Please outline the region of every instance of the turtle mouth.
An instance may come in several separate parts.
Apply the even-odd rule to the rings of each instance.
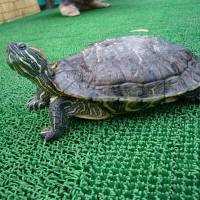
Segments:
[[[14,62],[15,64],[17,60],[16,59],[17,54],[16,53],[13,48],[13,43],[12,43],[8,45],[6,49],[6,60],[11,69],[17,71],[15,67],[14,66]]]
[[[19,45],[16,43],[11,43],[7,46],[6,51],[6,55],[7,53],[6,59],[7,63],[10,67],[11,69],[15,71],[20,75],[25,76],[25,74],[29,74],[26,70],[22,70],[21,63],[19,62],[20,56],[20,52]]]
[[[8,44],[8,45],[6,49],[6,53],[8,54],[13,53],[15,54],[17,50],[17,44],[15,43],[12,43]]]

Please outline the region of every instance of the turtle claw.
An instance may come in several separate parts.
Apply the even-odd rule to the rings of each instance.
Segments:
[[[46,106],[45,102],[39,99],[35,96],[33,97],[29,100],[27,104],[27,108],[29,111],[41,109],[45,107]]]
[[[54,138],[55,138],[56,135],[54,131],[50,128],[46,128],[41,131],[41,135],[39,136],[41,136],[41,140],[42,140],[44,144],[48,141]]]

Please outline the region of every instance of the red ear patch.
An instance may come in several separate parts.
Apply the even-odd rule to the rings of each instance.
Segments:
[[[36,48],[30,47],[31,49],[35,51],[43,58],[47,60],[45,56],[40,50]]]

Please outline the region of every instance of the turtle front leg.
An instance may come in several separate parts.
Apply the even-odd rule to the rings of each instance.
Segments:
[[[66,127],[65,120],[65,114],[64,109],[66,102],[66,97],[57,97],[59,98],[54,98],[51,102],[49,108],[49,115],[50,119],[51,127],[43,129],[41,132],[41,138],[44,142],[48,141],[52,139],[58,138],[59,136],[63,134]]]
[[[41,91],[38,87],[36,95],[31,98],[28,102],[27,104],[27,108],[29,111],[41,109],[46,107],[47,105],[48,107],[49,101],[49,96],[43,91]]]

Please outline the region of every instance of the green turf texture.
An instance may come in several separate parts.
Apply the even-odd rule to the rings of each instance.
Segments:
[[[57,60],[73,53],[93,42],[110,37],[133,35],[142,35],[146,34],[160,37],[192,49],[194,53],[200,56],[200,0],[111,0],[112,8],[81,12],[81,16],[72,18],[65,18],[60,16],[58,9],[54,9],[8,23],[0,25],[0,199],[37,199],[71,199],[75,200],[86,199],[92,200],[101,199],[105,200],[144,199],[152,200],[156,199],[193,200],[200,200],[200,103],[182,102],[160,106],[156,108],[138,113],[102,121],[96,121],[72,119],[66,132],[59,140],[43,145],[40,141],[39,136],[40,130],[49,125],[48,113],[47,109],[39,111],[27,112],[25,106],[26,102],[35,92],[35,87],[31,82],[19,76],[6,65],[5,58],[5,48],[7,43],[13,41],[21,41],[26,42],[42,50],[50,62]],[[129,31],[142,28],[149,29],[149,33],[134,33]]]

